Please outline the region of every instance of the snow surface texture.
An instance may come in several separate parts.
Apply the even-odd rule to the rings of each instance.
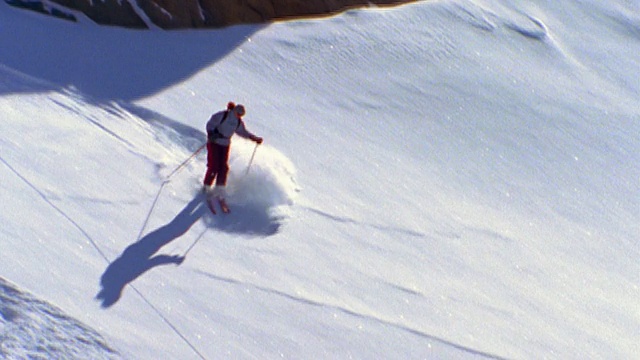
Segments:
[[[65,315],[62,311],[48,304],[18,290],[11,284],[0,277],[0,328],[2,336],[0,340],[0,357],[5,358],[22,358],[27,359],[50,358],[73,358],[114,359],[118,357],[115,351],[107,346],[99,334]]]
[[[330,18],[208,31],[138,31],[98,27],[85,20],[74,24],[14,9],[0,1],[0,192],[3,204],[0,214],[0,357],[11,359],[36,358],[216,359],[229,358],[458,358],[636,358],[640,350],[640,244],[640,111],[636,103],[640,93],[640,6],[634,2],[612,3],[581,1],[512,3],[500,0],[453,0],[416,3],[397,8],[357,10]],[[199,190],[206,160],[203,151],[180,167],[204,142],[203,126],[211,113],[224,107],[229,99],[245,104],[247,128],[266,139],[262,146],[235,138],[232,149],[228,216],[210,215]]]

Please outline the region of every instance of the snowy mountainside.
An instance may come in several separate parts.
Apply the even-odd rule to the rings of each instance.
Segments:
[[[126,285],[140,275],[160,265],[165,256],[154,243],[174,241],[203,217],[200,231],[213,228],[223,232],[263,236],[276,232],[286,214],[277,207],[290,205],[296,190],[292,177],[294,171],[291,164],[278,151],[265,147],[262,151],[269,155],[269,162],[256,160],[251,173],[231,176],[241,177],[230,194],[230,202],[235,206],[239,217],[249,214],[260,221],[239,224],[232,216],[224,222],[206,218],[204,205],[192,213],[192,223],[173,221],[159,228],[164,210],[169,220],[173,211],[166,201],[168,196],[177,207],[186,201],[202,205],[197,181],[185,181],[184,173],[200,169],[191,162],[182,174],[181,187],[170,182],[162,185],[168,175],[203,142],[203,133],[189,127],[168,123],[161,115],[135,110],[144,116],[144,120],[115,102],[107,104],[96,102],[69,88],[34,94],[5,96],[0,101],[3,113],[9,120],[2,123],[3,194],[13,194],[3,214],[3,247],[16,249],[17,256],[7,256],[3,275],[15,281],[29,279],[29,288],[37,293],[48,293],[53,285],[58,295],[56,302],[73,314],[83,314],[100,302],[106,307],[113,305],[120,297]],[[51,341],[45,327],[40,334],[15,338],[8,332],[15,332],[8,317],[2,344],[4,353],[10,358],[25,356],[44,356],[79,357],[83,347],[68,346],[63,342],[30,349],[34,339],[46,342]],[[4,89],[22,92],[41,87],[43,83],[3,67],[2,76]],[[249,148],[235,153],[231,161],[241,167],[247,168]],[[144,319],[138,305],[124,312],[132,319]],[[133,336],[128,329],[121,336],[133,344],[145,344],[137,335]],[[257,176],[268,191],[250,195]],[[118,239],[140,245],[135,253],[121,247]],[[96,356],[115,356],[114,350],[96,347]],[[160,347],[144,351],[150,354],[172,354],[171,350]],[[163,195],[164,206],[151,207],[155,195]],[[42,315],[42,323],[57,325],[36,308],[33,316]],[[84,287],[95,294],[82,292],[83,302],[77,303],[78,290]],[[90,319],[98,324],[104,323],[105,313],[95,319],[90,314]],[[34,255],[39,266],[33,267],[25,259]],[[11,298],[7,301],[29,306],[22,298]],[[17,324],[17,328],[35,332],[30,326]],[[54,283],[41,279],[51,272]],[[164,320],[151,312],[150,316],[160,323]],[[191,246],[195,246],[198,239],[193,233]],[[185,243],[181,255],[190,250]],[[138,355],[124,352],[125,358]],[[165,340],[169,347],[176,346],[169,340]],[[104,300],[105,294],[116,297]],[[202,155],[193,161],[202,162]]]
[[[199,32],[135,32],[60,23],[12,12],[0,16],[10,31],[1,33],[0,42],[16,51],[15,34],[25,35],[24,55],[0,51],[1,173],[0,191],[7,210],[0,212],[2,253],[0,275],[98,332],[104,339],[106,355],[128,358],[583,358],[632,358],[638,353],[639,297],[640,152],[637,71],[640,58],[636,4],[606,4],[590,1],[512,3],[496,0],[419,2],[399,8],[352,11],[333,18]],[[255,145],[239,140],[234,142],[231,163],[232,217],[211,217],[198,199],[205,158],[200,154],[166,184],[163,180],[204,142],[203,122],[230,99],[247,105],[246,126],[265,139],[246,173]],[[64,48],[86,57],[92,43],[123,50],[81,67],[65,66],[65,53],[47,42],[69,36],[75,40]],[[169,59],[160,58],[153,71],[140,64],[179,46],[204,51],[172,75]],[[77,26],[84,26],[88,39],[77,36]],[[21,354],[0,347],[9,357]]]
[[[22,359],[45,358],[75,358],[114,359],[118,358],[116,351],[109,347],[100,335],[66,315],[60,310],[43,301],[37,299],[16,289],[15,286],[0,277],[0,332],[2,336],[0,346],[0,356],[5,359],[10,358]]]

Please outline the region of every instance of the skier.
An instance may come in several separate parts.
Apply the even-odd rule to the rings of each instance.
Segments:
[[[245,109],[243,105],[229,102],[226,110],[218,112],[212,115],[206,125],[207,137],[208,137],[207,146],[208,155],[207,158],[207,168],[203,183],[203,191],[208,194],[215,178],[216,183],[212,193],[219,201],[223,202],[226,194],[225,189],[229,167],[228,163],[231,140],[231,137],[236,134],[243,138],[251,140],[262,145],[263,139],[255,135],[246,129],[245,125],[241,118],[245,113]]]

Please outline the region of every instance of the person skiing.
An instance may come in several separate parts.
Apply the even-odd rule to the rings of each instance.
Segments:
[[[245,125],[241,117],[245,115],[245,109],[243,105],[229,102],[226,110],[220,111],[212,115],[206,124],[207,138],[207,168],[203,182],[203,192],[208,193],[215,179],[216,183],[213,191],[213,195],[223,202],[225,195],[225,190],[229,166],[228,164],[231,140],[231,137],[236,134],[243,138],[251,140],[261,145],[264,140],[246,129]]]

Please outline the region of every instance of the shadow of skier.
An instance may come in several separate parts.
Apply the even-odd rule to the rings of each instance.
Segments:
[[[202,195],[198,195],[169,223],[151,232],[136,242],[128,246],[121,255],[110,264],[101,277],[100,283],[102,288],[95,298],[101,301],[102,308],[110,307],[120,299],[124,287],[149,270],[157,266],[168,264],[180,265],[185,258],[178,255],[154,255],[160,248],[186,233],[191,227],[196,222],[208,211],[204,204]]]

